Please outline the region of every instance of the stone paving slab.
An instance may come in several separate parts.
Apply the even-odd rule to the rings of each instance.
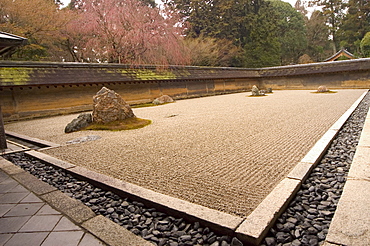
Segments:
[[[344,190],[330,226],[326,241],[340,245],[366,246],[370,245],[370,191],[370,181],[356,180],[347,180],[345,186]]]
[[[115,223],[107,219],[101,215],[98,215],[82,224],[84,228],[92,232],[92,233],[100,238],[109,245],[114,246],[135,246],[133,245],[142,246],[152,246],[151,243],[141,238],[139,238],[135,235],[127,230],[122,230],[122,227]]]
[[[286,178],[277,185],[274,189],[264,200],[245,220],[237,229],[236,231],[238,238],[245,242],[249,242],[253,245],[259,245],[270,227],[272,223],[285,207],[288,203],[295,192],[299,189],[301,182],[298,180]]]

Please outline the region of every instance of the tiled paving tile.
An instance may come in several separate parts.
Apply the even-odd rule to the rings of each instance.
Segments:
[[[1,217],[5,214],[12,208],[17,205],[15,204],[0,204],[0,217]]]
[[[13,235],[14,234],[0,234],[0,245],[4,245]]]
[[[18,183],[12,179],[8,180],[10,181],[7,180],[1,183],[0,184],[0,194],[3,194],[8,192],[18,186]]]
[[[85,233],[85,235],[84,235],[82,240],[81,241],[78,246],[101,246],[106,245],[103,243],[95,237],[89,233]]]
[[[10,178],[7,174],[0,170],[0,183],[4,181],[5,180],[9,179]]]
[[[43,204],[45,205],[38,211],[36,215],[60,215],[61,213],[53,208],[47,204]]]
[[[25,246],[29,245],[30,246],[34,246],[41,245],[41,244],[45,239],[48,236],[49,232],[38,232],[34,233],[20,233],[14,234],[14,236],[3,246],[19,246],[23,245]]]
[[[21,203],[39,203],[44,202],[34,194],[32,193],[30,193],[30,194],[23,199],[22,199]]]
[[[29,192],[28,190],[21,185],[18,184],[17,186],[10,190],[9,191],[9,192],[14,193],[22,193]]]
[[[37,212],[43,205],[43,203],[33,203],[31,204],[18,204],[5,214],[4,217],[25,216],[31,216],[37,213]]]
[[[30,216],[26,216],[22,217],[14,217],[0,218],[0,233],[4,233],[17,232],[30,218]]]
[[[62,219],[61,219],[53,230],[54,231],[75,231],[82,230],[81,228],[77,226],[73,223],[67,218],[66,217],[62,217]]]
[[[51,231],[59,221],[62,216],[60,215],[41,215],[39,216],[34,216],[18,231],[23,232],[34,232]]]
[[[0,196],[0,204],[14,203],[18,203],[27,196],[30,192],[26,193],[8,193],[1,195]]]
[[[73,231],[71,232],[51,232],[42,245],[43,246],[66,246],[64,245],[73,246],[77,246],[79,243],[84,233],[83,231]]]

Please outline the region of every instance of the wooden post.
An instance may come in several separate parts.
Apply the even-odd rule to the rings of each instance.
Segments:
[[[2,113],[1,108],[1,104],[0,106],[0,150],[4,150],[7,149],[7,145],[6,141],[4,125]]]

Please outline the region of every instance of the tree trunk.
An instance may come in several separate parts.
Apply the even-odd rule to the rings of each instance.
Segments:
[[[7,145],[6,141],[4,125],[3,120],[1,108],[1,104],[0,106],[0,150],[4,150],[7,149]]]

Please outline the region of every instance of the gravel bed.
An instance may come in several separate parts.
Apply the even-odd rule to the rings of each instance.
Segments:
[[[176,218],[167,214],[158,211],[154,208],[148,208],[142,203],[118,196],[112,192],[95,187],[91,184],[77,179],[63,170],[44,163],[34,158],[30,158],[23,153],[15,153],[4,156],[8,160],[37,177],[41,180],[57,188],[69,196],[79,200],[89,207],[98,215],[103,215],[116,223],[156,245],[165,246],[200,245],[223,246],[240,246],[244,245],[236,238],[232,238],[226,235],[219,235],[210,230],[208,227],[201,227],[200,222],[188,223],[182,218]]]
[[[368,93],[354,112],[344,125],[324,156],[321,161],[304,183],[294,199],[284,213],[280,216],[264,241],[264,245],[270,246],[281,245],[287,246],[320,245],[324,242],[333,216],[340,198],[358,143],[369,106],[370,94]]]

